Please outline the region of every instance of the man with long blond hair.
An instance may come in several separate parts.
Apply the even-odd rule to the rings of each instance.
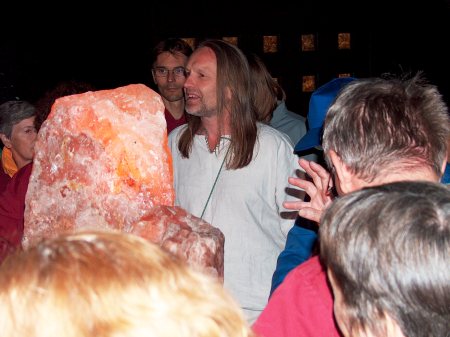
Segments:
[[[186,65],[187,77],[184,86],[187,112],[190,116],[188,123],[173,130],[168,137],[173,159],[176,204],[220,229],[225,236],[224,271],[224,285],[240,303],[249,321],[254,321],[266,305],[269,294],[271,277],[276,265],[276,258],[284,247],[287,233],[292,226],[293,220],[284,214],[283,202],[290,197],[286,193],[288,177],[296,173],[297,161],[288,137],[270,126],[257,122],[255,109],[252,105],[250,73],[248,62],[242,50],[222,40],[206,40],[200,44],[190,57]]]

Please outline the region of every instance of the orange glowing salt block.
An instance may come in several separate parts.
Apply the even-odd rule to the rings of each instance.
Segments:
[[[174,200],[172,165],[171,155],[167,143],[167,134],[164,113],[164,105],[160,96],[154,91],[142,84],[134,84],[110,90],[104,90],[63,97],[56,100],[49,116],[41,128],[36,145],[36,152],[26,200],[25,221],[25,242],[30,235],[38,235],[41,228],[82,226],[111,227],[123,230],[128,228],[156,205],[173,206]]]
[[[223,280],[224,236],[220,230],[174,205],[174,197],[171,153],[168,147],[164,105],[159,95],[144,85],[136,84],[115,89],[92,92],[60,98],[54,103],[51,113],[39,131],[34,162],[26,199],[23,247],[27,247],[45,237],[52,237],[60,233],[88,228],[122,231],[140,236],[161,246],[184,259],[191,266]]]

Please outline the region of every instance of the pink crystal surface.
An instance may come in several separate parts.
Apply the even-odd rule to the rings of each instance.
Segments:
[[[192,265],[206,268],[209,273],[223,277],[223,234],[217,229],[174,205],[174,197],[171,153],[168,147],[164,107],[161,97],[154,91],[142,84],[134,84],[114,89],[97,91],[63,97],[56,100],[49,116],[39,131],[34,162],[26,199],[23,247],[26,247],[40,238],[53,236],[59,233],[83,228],[112,229],[137,234],[159,244],[184,258]]]

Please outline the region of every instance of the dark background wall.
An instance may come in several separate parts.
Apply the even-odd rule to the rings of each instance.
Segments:
[[[140,4],[126,1],[114,6],[79,2],[64,2],[60,6],[44,7],[42,3],[29,5],[19,2],[12,5],[1,5],[0,57],[0,87],[2,100],[15,96],[33,101],[62,79],[76,79],[89,81],[100,89],[111,88],[132,83],[144,83],[150,85],[149,53],[155,43],[165,37],[221,38],[225,36],[237,36],[242,50],[260,54],[274,77],[279,78],[287,93],[287,106],[301,114],[306,115],[310,93],[301,92],[302,75],[315,75],[319,86],[340,73],[348,73],[357,77],[377,76],[383,73],[399,73],[423,71],[428,79],[437,85],[448,103],[450,97],[449,74],[449,59],[450,3],[446,0],[427,0],[419,4],[392,0],[347,2],[335,0],[290,1],[281,0],[268,3],[255,4],[233,1],[164,2]],[[279,39],[278,53],[264,55],[262,47],[262,35],[277,35]],[[300,34],[315,34],[318,42],[316,52],[300,52]],[[352,33],[352,49],[337,51],[336,36],[340,32]]]

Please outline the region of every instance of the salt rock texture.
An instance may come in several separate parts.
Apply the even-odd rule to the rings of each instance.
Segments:
[[[132,227],[130,232],[136,234],[153,242],[159,243],[162,247],[183,258],[192,266],[218,278],[223,281],[224,261],[224,236],[222,232],[201,219],[196,217],[179,207],[175,206],[155,206],[137,222]]]
[[[23,246],[26,247],[44,237],[51,237],[63,232],[85,228],[110,229],[137,234],[161,245],[184,258],[192,265],[223,278],[223,234],[216,228],[178,207],[173,206],[174,196],[171,152],[168,147],[164,107],[161,97],[154,91],[142,84],[134,84],[110,90],[104,90],[63,97],[56,100],[49,116],[39,131],[34,162],[26,199]]]

